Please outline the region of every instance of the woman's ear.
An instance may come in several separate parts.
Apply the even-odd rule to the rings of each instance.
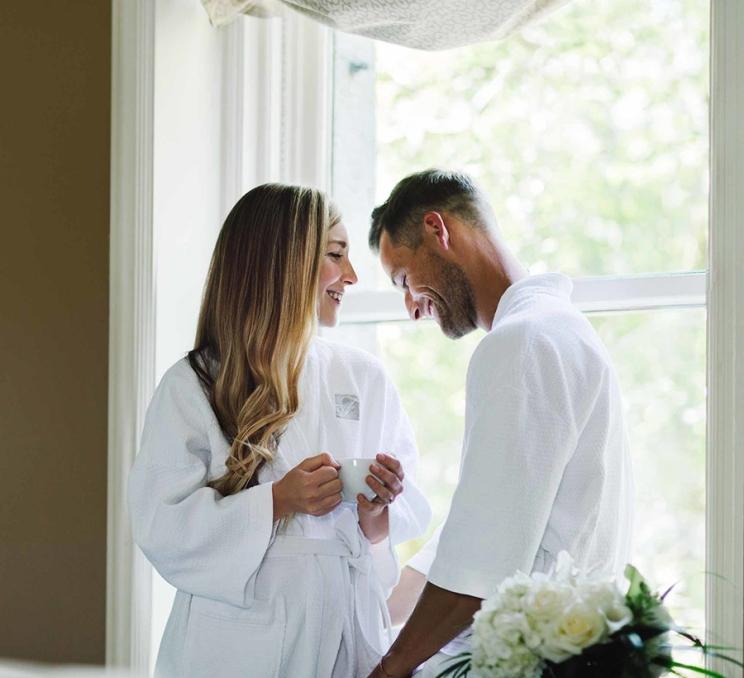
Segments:
[[[423,218],[424,222],[424,234],[435,238],[440,248],[446,251],[450,249],[450,234],[447,226],[441,213],[436,211],[430,211],[425,213]]]

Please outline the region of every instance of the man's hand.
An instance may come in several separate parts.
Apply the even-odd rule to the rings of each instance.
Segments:
[[[411,673],[403,674],[392,674],[386,673],[382,665],[379,662],[373,671],[369,676],[369,678],[407,678],[413,674],[409,674]]]
[[[428,582],[411,616],[402,629],[394,643],[371,674],[369,678],[402,678],[410,676],[415,669],[435,654],[445,645],[471,624],[473,615],[481,607],[482,599],[446,590]]]
[[[341,503],[341,482],[338,476],[339,465],[329,453],[323,453],[310,458],[307,458],[285,475],[281,480],[274,482],[272,487],[275,521],[294,513],[303,513],[315,516],[321,516],[330,512]]]
[[[403,490],[404,471],[399,461],[391,455],[381,453],[376,455],[376,463],[370,466],[371,475],[366,478],[367,485],[378,495],[370,502],[363,494],[357,494],[359,522],[362,531],[371,543],[378,543],[387,537],[389,533],[389,520],[387,508]]]

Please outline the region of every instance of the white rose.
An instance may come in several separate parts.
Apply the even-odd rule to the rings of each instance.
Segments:
[[[552,621],[557,618],[571,602],[571,591],[567,586],[549,581],[537,582],[533,588],[527,595],[524,602],[524,610],[527,617],[539,623]]]
[[[612,606],[604,608],[603,611],[606,617],[608,625],[608,629],[610,634],[615,632],[631,623],[633,619],[633,612],[625,605],[624,601],[615,602]]]
[[[576,567],[573,559],[569,553],[565,551],[561,551],[556,557],[556,561],[551,574],[551,578],[558,582],[574,585],[581,579],[580,573]]]
[[[633,618],[632,612],[625,603],[625,597],[612,580],[603,582],[597,582],[587,587],[582,591],[581,596],[584,601],[600,610],[606,616],[609,634],[613,633],[631,622]]]
[[[521,611],[524,598],[529,591],[533,583],[529,576],[519,571],[518,573],[502,582],[498,589],[497,593],[494,597],[494,602],[497,602],[499,608],[514,611]]]
[[[479,652],[489,664],[494,664],[509,658],[513,652],[513,647],[505,642],[500,636],[494,634],[485,638],[478,644]],[[475,647],[475,642],[472,646]]]
[[[607,635],[608,628],[604,614],[595,607],[582,601],[567,607],[556,621],[546,626],[544,644],[537,650],[542,656],[553,661],[560,662],[572,655],[579,655],[583,649],[602,641]]]
[[[473,630],[474,636],[485,641],[494,636],[498,637],[503,642],[508,645],[518,645],[522,640],[523,631],[529,631],[529,627],[523,614],[508,611],[481,614],[480,612],[474,615]]]
[[[541,658],[526,648],[522,647],[519,650],[513,653],[508,662],[504,662],[501,667],[502,671],[497,675],[501,675],[511,678],[538,678],[542,675],[543,663]]]
[[[501,595],[497,592],[482,602],[480,610],[482,612],[488,612],[500,610],[502,606],[501,603]]]
[[[508,656],[493,659],[484,654],[481,649],[474,646],[472,658],[471,673],[475,678],[540,678],[543,672],[544,662],[540,657],[523,646],[519,646],[512,649]]]
[[[471,642],[474,654],[482,656],[487,663],[492,663],[502,658],[510,656],[511,648],[502,636],[502,630],[505,623],[500,612],[481,612],[474,614],[473,629],[473,635]]]

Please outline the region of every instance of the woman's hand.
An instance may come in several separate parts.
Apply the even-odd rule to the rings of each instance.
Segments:
[[[357,494],[359,522],[362,531],[371,543],[378,543],[387,537],[389,533],[389,524],[388,507],[403,490],[404,473],[399,461],[391,455],[381,453],[375,456],[377,463],[370,466],[370,472],[374,474],[367,477],[366,483],[377,495],[371,502],[362,494]]]
[[[321,516],[333,511],[341,502],[341,490],[342,484],[338,476],[339,465],[329,453],[323,453],[304,460],[289,472],[280,480],[273,483],[272,489],[275,521],[294,513],[303,513],[315,516]]]

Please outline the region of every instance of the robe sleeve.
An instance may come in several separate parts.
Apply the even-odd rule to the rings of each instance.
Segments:
[[[431,519],[431,509],[428,501],[417,485],[418,452],[411,423],[403,408],[397,390],[382,371],[382,387],[379,393],[384,405],[380,423],[381,431],[379,451],[395,456],[401,463],[404,473],[403,491],[388,508],[389,516],[389,538],[371,548],[376,570],[383,586],[389,592],[397,583],[400,574],[398,561],[394,546],[419,536],[425,532]]]
[[[568,379],[557,351],[548,342],[531,341],[529,347],[514,347],[507,338],[486,336],[474,354],[468,374],[465,433],[460,477],[428,577],[429,581],[442,588],[459,593],[484,598],[493,594],[502,580],[519,570],[530,573],[544,535],[565,468],[576,445],[576,431],[572,414],[574,401],[580,394],[571,393]]]
[[[441,523],[428,540],[408,562],[406,565],[426,576],[429,572],[436,555],[438,544],[443,525]]]
[[[393,384],[385,376],[385,411],[383,422],[382,447],[379,451],[393,455],[400,461],[405,475],[403,484],[404,490],[389,507],[390,537],[392,544],[396,545],[417,537],[425,532],[431,519],[431,509],[428,501],[417,485],[418,453],[412,426]]]
[[[191,368],[183,360],[167,372],[155,393],[147,412],[140,450],[129,477],[128,494],[130,515],[134,539],[148,559],[165,580],[181,591],[239,606],[245,605],[251,596],[250,586],[272,538],[273,528],[273,500],[271,483],[262,484],[227,497],[206,486],[212,453],[210,442],[218,432],[209,404]]]

